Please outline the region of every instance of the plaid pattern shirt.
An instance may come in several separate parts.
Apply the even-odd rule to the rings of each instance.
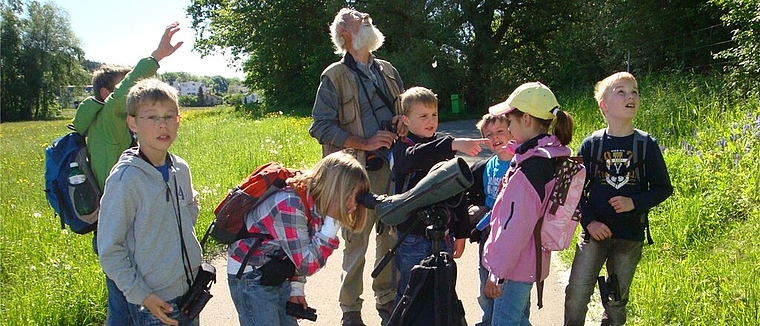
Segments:
[[[329,238],[319,232],[323,224],[323,217],[317,213],[312,197],[309,197],[306,207],[290,186],[266,198],[263,202],[246,215],[246,226],[249,233],[258,233],[271,235],[273,239],[265,240],[248,261],[248,265],[258,268],[266,263],[274,257],[281,257],[287,255],[296,267],[297,276],[311,276],[325,265],[327,259],[339,245],[339,237]],[[241,262],[254,242],[253,238],[238,240],[227,249],[231,259],[228,260],[228,271],[239,269]],[[312,219],[308,221],[304,210],[308,206],[310,210]]]

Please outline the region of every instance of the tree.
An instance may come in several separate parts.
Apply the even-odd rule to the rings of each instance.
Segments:
[[[227,93],[228,87],[229,84],[227,79],[225,77],[217,75],[218,76],[215,76],[211,77],[214,92],[217,94]]]
[[[731,63],[728,67],[729,71],[744,80],[753,81],[752,85],[757,85],[757,81],[760,76],[760,0],[712,0],[711,2],[718,5],[723,9],[725,13],[721,18],[724,23],[732,29],[732,39],[736,45],[717,54],[717,58],[730,59]],[[756,88],[751,91],[758,92]]]
[[[320,73],[328,64],[336,59],[331,44],[327,27],[333,16],[344,3],[340,0],[292,0],[254,1],[193,0],[187,11],[192,20],[192,26],[196,32],[196,47],[203,54],[209,54],[218,50],[230,51],[236,60],[248,56],[242,66],[247,75],[245,81],[249,88],[261,90],[267,99],[268,107],[310,107],[314,100],[314,95]]]
[[[48,3],[42,5],[37,1],[28,2],[26,10],[28,17],[24,19],[11,18],[12,12],[3,7],[3,42],[2,46],[3,70],[3,88],[23,95],[19,98],[13,95],[7,98],[3,95],[3,120],[26,120],[43,118],[56,115],[60,108],[56,100],[62,90],[62,86],[87,83],[88,76],[81,64],[84,54],[79,46],[80,42],[72,33],[67,14],[54,4]],[[23,89],[22,93],[17,91]]]
[[[0,22],[0,86],[0,98],[2,101],[2,110],[0,110],[0,121],[16,121],[21,119],[21,109],[26,90],[21,69],[20,61],[22,50],[21,30],[23,29],[22,23],[16,16],[10,7],[3,6],[0,10],[2,15],[2,22]]]
[[[205,98],[203,90],[203,85],[199,86],[197,94],[197,104],[200,106],[204,106],[205,104]]]

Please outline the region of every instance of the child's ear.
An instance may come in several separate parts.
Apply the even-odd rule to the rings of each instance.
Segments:
[[[105,101],[111,93],[111,92],[109,89],[105,87],[101,87],[99,91],[100,98],[101,98]]]
[[[405,115],[401,115],[402,123],[403,121],[404,125],[408,126],[409,124],[409,118]]]
[[[604,100],[601,100],[599,103],[599,107],[600,113],[604,116],[606,116],[606,104]]]
[[[127,117],[127,124],[130,130],[134,133],[136,133],[137,132],[136,119],[137,121],[136,117],[129,115]]]

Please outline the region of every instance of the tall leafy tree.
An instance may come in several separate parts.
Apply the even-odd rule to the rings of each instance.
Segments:
[[[3,71],[13,75],[2,75],[11,79],[9,84],[3,84],[12,88],[23,87],[22,97],[18,100],[9,97],[12,101],[3,103],[3,118],[25,120],[43,118],[56,115],[60,108],[57,99],[64,86],[72,84],[83,84],[87,82],[87,75],[81,64],[84,54],[79,45],[80,43],[71,30],[68,16],[62,9],[51,3],[41,4],[33,0],[27,4],[26,11],[27,17],[23,19],[14,19],[4,8],[3,13]],[[6,58],[6,40],[10,41],[8,45],[9,57],[12,53],[15,59]],[[9,115],[4,114],[8,109]],[[7,15],[9,22],[5,21]]]
[[[21,37],[22,23],[11,9],[12,8],[4,6],[0,9],[2,16],[2,20],[0,23],[0,86],[0,99],[2,102],[2,110],[0,110],[0,121],[13,121],[21,119],[21,109],[26,90],[24,86],[24,77],[21,70],[20,59],[22,52],[22,42]]]
[[[711,2],[716,4],[725,10],[725,14],[721,18],[726,25],[732,29],[732,38],[735,43],[733,47],[725,50],[718,54],[719,58],[730,60],[732,62],[729,66],[730,71],[746,80],[753,81],[752,85],[757,85],[757,81],[760,76],[760,0],[712,0]],[[749,90],[756,93],[759,92],[756,88]]]
[[[244,60],[243,68],[247,73],[246,84],[252,88],[262,90],[270,105],[278,107],[300,108],[311,107],[321,71],[335,58],[328,32],[328,24],[343,2],[335,0],[277,0],[271,1],[193,0],[187,11],[192,20],[192,25],[196,32],[196,48],[206,55],[218,51],[230,51],[235,58]]]

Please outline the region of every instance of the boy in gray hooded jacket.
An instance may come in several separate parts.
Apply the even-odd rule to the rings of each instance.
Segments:
[[[191,184],[191,176],[188,164],[182,158],[168,153],[168,149],[176,138],[180,120],[176,90],[164,82],[151,78],[139,82],[131,88],[127,97],[127,125],[137,138],[139,146],[124,151],[106,181],[104,194],[102,198],[97,241],[100,263],[107,276],[113,280],[126,297],[132,319],[136,325],[198,325],[198,319],[192,321],[181,314],[178,306],[181,296],[189,290],[189,286],[201,263],[201,249],[194,230],[199,211],[197,195]]]

